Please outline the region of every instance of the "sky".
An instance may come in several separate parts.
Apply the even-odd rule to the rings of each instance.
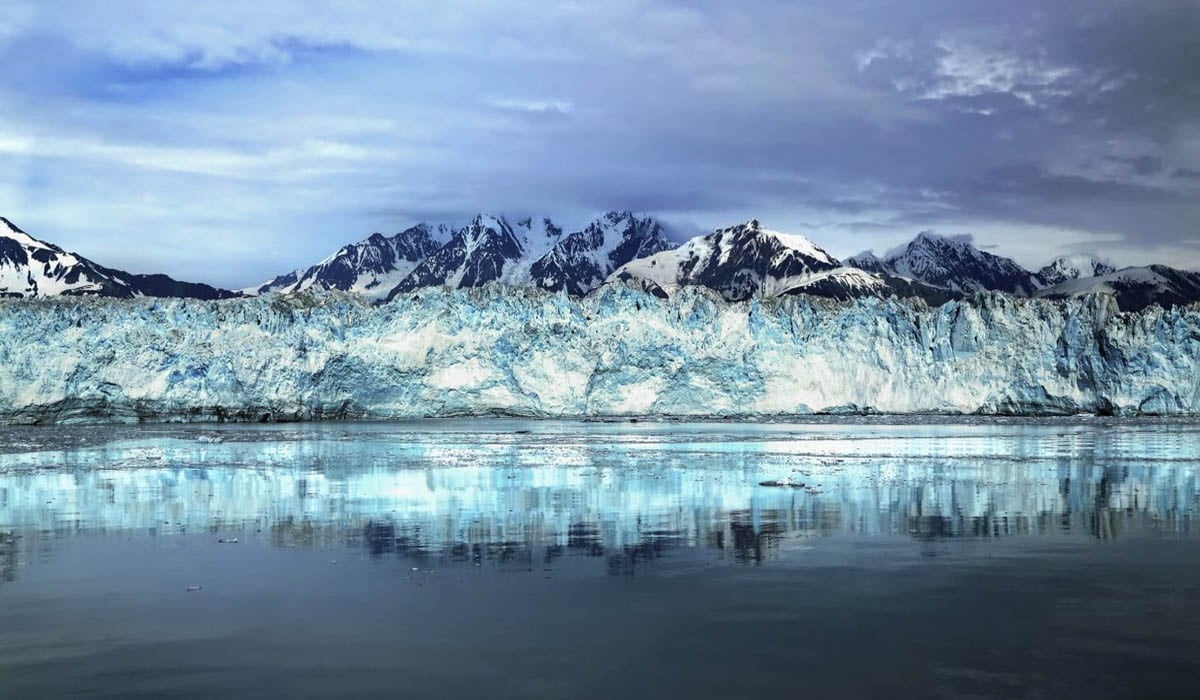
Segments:
[[[477,212],[547,216],[570,229],[609,209],[660,216],[679,239],[754,218],[775,229],[807,235],[836,256],[890,248],[925,230],[972,237],[977,245],[1036,267],[1058,254],[1100,253],[1123,265],[1161,262],[1197,270],[1200,263],[1200,0],[894,1],[886,0],[590,1],[517,0],[176,2],[168,0],[0,0],[0,212],[29,232],[109,266],[238,288],[311,263],[375,231],[393,233],[419,221],[463,223]]]

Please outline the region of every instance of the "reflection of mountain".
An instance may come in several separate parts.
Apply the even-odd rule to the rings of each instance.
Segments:
[[[522,435],[489,429],[399,433],[382,429],[170,432],[67,451],[0,455],[0,532],[28,533],[34,541],[82,532],[245,533],[280,546],[362,546],[372,554],[532,569],[561,556],[602,556],[613,573],[623,573],[676,547],[699,547],[723,551],[735,562],[762,562],[787,537],[839,534],[982,538],[1064,532],[1110,538],[1131,527],[1180,532],[1198,513],[1195,434],[1185,426],[1107,430],[1094,426],[880,426],[869,429],[818,425],[750,431],[735,427],[688,433],[682,428],[648,426],[637,431],[580,427]],[[11,571],[23,540],[1,537],[0,568]],[[804,487],[766,487],[760,482],[785,478]]]

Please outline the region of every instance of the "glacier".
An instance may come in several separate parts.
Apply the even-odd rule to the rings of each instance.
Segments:
[[[842,302],[803,295],[728,303],[712,290],[686,286],[666,300],[624,285],[609,284],[580,299],[541,290],[490,285],[469,289],[420,289],[379,306],[352,294],[321,290],[234,300],[59,298],[0,301],[0,423],[377,419],[496,414],[564,418],[653,416],[765,418],[814,413],[914,413],[1178,415],[1200,414],[1200,305],[1121,312],[1112,297],[1100,294],[1062,300],[1026,299],[989,291],[933,308],[921,301],[865,297]]]

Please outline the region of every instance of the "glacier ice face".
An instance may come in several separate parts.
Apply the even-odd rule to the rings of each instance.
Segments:
[[[9,422],[108,420],[271,420],[414,417],[496,413],[568,417],[653,415],[759,417],[827,411],[907,413],[911,412],[1200,414],[1200,307],[1179,307],[1122,314],[1108,295],[1053,301],[986,294],[932,308],[920,302],[863,298],[842,302],[802,296],[728,303],[711,291],[687,286],[667,300],[612,284],[582,298],[493,284],[473,290],[422,289],[378,307],[355,295],[324,291],[226,301],[144,299],[122,302],[100,299],[0,300],[0,421]]]

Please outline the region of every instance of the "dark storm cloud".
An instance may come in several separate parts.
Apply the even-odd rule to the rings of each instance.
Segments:
[[[572,226],[605,209],[656,213],[689,232],[761,216],[777,227],[799,226],[837,255],[890,246],[922,229],[976,232],[977,242],[1037,259],[1102,240],[1122,251],[1200,267],[1194,242],[1200,162],[1200,4],[1180,1],[928,2],[665,2],[397,2],[371,7],[335,2],[314,2],[302,13],[283,1],[219,4],[120,0],[106,6],[67,0],[54,4],[12,2],[0,9],[0,59],[12,67],[0,79],[0,214],[108,262],[240,285],[307,262],[374,230],[395,231],[418,220],[460,222],[481,210],[525,215],[547,213]]]

